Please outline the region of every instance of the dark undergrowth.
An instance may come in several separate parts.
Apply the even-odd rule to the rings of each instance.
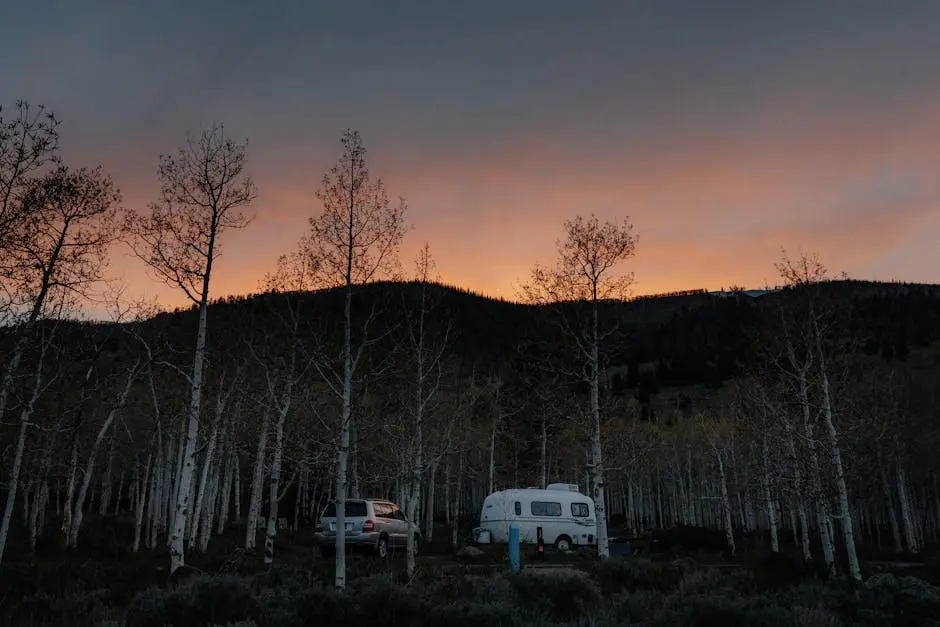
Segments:
[[[508,573],[487,572],[458,565],[422,566],[414,580],[407,582],[393,569],[376,568],[375,560],[351,560],[351,578],[344,593],[335,591],[328,569],[281,565],[252,574],[198,575],[179,585],[150,585],[131,596],[114,592],[112,585],[99,581],[100,587],[53,595],[42,593],[2,604],[3,624],[29,626],[194,627],[198,626],[289,627],[308,625],[356,626],[379,622],[385,627],[406,626],[484,627],[538,625],[647,626],[788,626],[832,627],[856,625],[864,627],[940,625],[940,589],[919,579],[886,573],[873,575],[862,585],[852,585],[846,579],[794,581],[785,573],[699,568],[690,557],[661,563],[642,558],[614,558],[591,566],[588,572],[569,571]]]
[[[405,580],[401,554],[384,561],[369,555],[348,555],[348,588],[338,593],[333,587],[333,562],[319,558],[310,534],[302,532],[281,535],[274,568],[264,565],[261,555],[245,555],[236,548],[244,542],[244,530],[237,528],[213,540],[209,554],[191,554],[190,563],[202,573],[176,585],[168,583],[166,550],[132,553],[92,522],[78,551],[66,552],[50,543],[30,555],[16,553],[0,567],[0,625],[35,626],[163,626],[286,627],[306,625],[353,625],[474,627],[540,625],[595,626],[782,626],[839,627],[940,626],[940,563],[935,554],[912,556],[862,552],[865,584],[854,584],[844,577],[829,578],[822,568],[802,562],[792,546],[781,554],[768,554],[760,539],[743,537],[737,556],[729,559],[715,534],[693,529],[668,530],[641,541],[650,554],[599,561],[591,553],[549,551],[540,559],[533,547],[523,546],[523,564],[547,568],[518,574],[506,573],[505,547],[488,546],[471,558],[454,558],[447,534],[426,545],[414,580]],[[920,559],[922,566],[911,569],[907,557]]]

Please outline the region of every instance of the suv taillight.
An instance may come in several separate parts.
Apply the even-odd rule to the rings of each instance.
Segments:
[[[374,521],[370,519],[365,521],[362,528],[363,532],[373,532],[375,528],[374,525],[375,525]]]

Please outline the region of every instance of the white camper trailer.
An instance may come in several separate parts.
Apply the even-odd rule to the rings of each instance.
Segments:
[[[576,484],[550,484],[544,489],[529,488],[498,491],[491,494],[484,500],[479,526],[475,531],[475,535],[490,538],[492,542],[508,542],[509,528],[510,523],[518,523],[520,532],[520,542],[537,544],[537,531],[541,526],[544,545],[552,545],[561,550],[567,550],[576,545],[595,545],[597,529],[594,503],[591,498],[580,493]]]

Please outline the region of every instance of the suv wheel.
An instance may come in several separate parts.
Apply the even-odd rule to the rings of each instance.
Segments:
[[[386,559],[388,555],[389,548],[388,543],[388,537],[383,534],[379,539],[376,548],[376,552],[378,557],[382,559]]]

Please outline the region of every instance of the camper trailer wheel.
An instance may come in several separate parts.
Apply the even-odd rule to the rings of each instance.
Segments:
[[[565,535],[561,535],[556,541],[556,549],[563,552],[571,549],[571,541],[569,537]]]
[[[383,559],[387,558],[389,549],[388,544],[388,537],[384,534],[380,536],[376,546],[376,552],[379,558]]]

